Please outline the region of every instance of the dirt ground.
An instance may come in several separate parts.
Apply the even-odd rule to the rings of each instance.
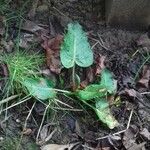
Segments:
[[[128,31],[121,29],[112,28],[106,26],[104,12],[104,0],[88,0],[84,1],[78,0],[43,0],[25,1],[11,0],[0,12],[0,53],[6,52],[9,53],[15,51],[14,44],[19,37],[22,41],[19,45],[20,48],[36,51],[44,52],[40,35],[45,34],[52,38],[59,34],[63,35],[68,23],[74,21],[78,21],[86,32],[96,60],[98,56],[105,56],[105,66],[113,73],[116,80],[118,88],[115,97],[118,101],[110,107],[114,116],[118,121],[120,125],[111,131],[107,126],[100,122],[91,109],[75,99],[72,100],[64,96],[60,96],[59,99],[71,106],[75,109],[64,110],[60,108],[50,109],[43,123],[40,138],[45,138],[45,136],[51,135],[51,137],[45,144],[64,144],[78,143],[71,149],[78,150],[146,150],[150,149],[150,64],[150,44],[149,31]],[[31,115],[28,119],[26,129],[24,132],[23,130],[26,118],[34,103],[34,101],[29,101],[12,108],[7,111],[7,118],[6,116],[6,112],[1,113],[0,126],[0,150],[16,150],[19,144],[18,150],[36,150],[40,149],[41,143],[36,143],[36,136],[44,114],[45,108],[42,102],[37,102],[34,107]],[[94,77],[88,74],[91,72],[87,69],[84,73],[85,78]],[[58,81],[59,76],[52,73],[51,75]],[[1,69],[0,76],[4,75],[4,69],[2,66]],[[68,147],[63,148],[59,150],[69,150]],[[0,83],[1,89],[3,84]],[[68,76],[65,76],[67,81]],[[8,20],[3,22],[4,19]]]

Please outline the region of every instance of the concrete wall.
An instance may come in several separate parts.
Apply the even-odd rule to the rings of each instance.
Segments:
[[[130,29],[140,29],[142,30],[147,29],[150,24],[150,0],[106,0],[105,3],[106,9],[105,7],[106,13],[106,19],[107,25],[114,26],[114,27],[118,27]]]

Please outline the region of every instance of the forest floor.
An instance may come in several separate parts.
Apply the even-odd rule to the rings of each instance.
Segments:
[[[9,77],[8,64],[3,64],[0,59],[0,87],[1,91],[0,96],[0,150],[72,150],[146,150],[150,149],[150,59],[150,31],[129,31],[108,27],[106,27],[104,13],[104,0],[94,1],[63,0],[59,1],[37,0],[32,1],[28,0],[26,2],[17,0],[2,0],[0,3],[0,52],[1,58],[3,54],[8,55],[12,53],[15,55],[18,51],[24,51],[27,53],[37,53],[44,54],[45,63],[39,68],[39,72],[45,77],[52,79],[56,82],[57,86],[63,88],[63,90],[70,89],[70,81],[71,71],[66,71],[60,64],[60,59],[58,55],[54,50],[59,51],[58,43],[66,32],[68,23],[78,21],[82,26],[87,36],[94,55],[94,63],[92,66],[82,70],[79,69],[80,85],[83,89],[89,84],[95,81],[104,66],[110,71],[117,82],[117,91],[113,98],[113,103],[109,106],[112,113],[115,118],[120,124],[113,129],[109,129],[105,124],[101,122],[91,108],[87,106],[76,98],[70,97],[62,94],[57,97],[59,105],[37,101],[32,97],[26,98],[24,92],[19,89],[8,95],[3,92],[7,78]]]

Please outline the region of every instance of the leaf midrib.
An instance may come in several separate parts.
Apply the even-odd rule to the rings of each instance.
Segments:
[[[74,32],[74,42],[73,55],[73,65],[74,63],[73,67],[75,65],[76,55],[76,34]]]

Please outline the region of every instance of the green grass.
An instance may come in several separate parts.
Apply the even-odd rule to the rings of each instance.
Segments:
[[[19,51],[12,53],[8,54],[4,54],[1,58],[1,62],[7,65],[8,71],[8,78],[5,80],[7,80],[6,85],[4,89],[5,93],[13,94],[17,91],[21,89],[22,90],[23,88],[21,83],[27,78],[32,77],[37,78],[38,70],[39,72],[39,67],[44,61],[43,55],[37,53],[31,54],[25,51]]]

